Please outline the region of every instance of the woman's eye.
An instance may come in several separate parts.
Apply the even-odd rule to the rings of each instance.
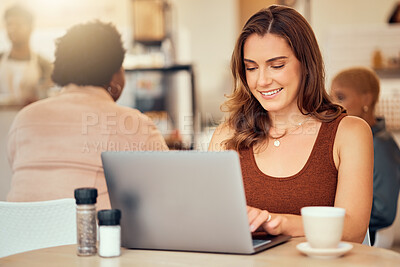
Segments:
[[[286,65],[282,64],[280,65],[278,65],[270,66],[274,69],[280,69],[284,67]]]
[[[256,67],[246,67],[247,72],[248,71],[252,71],[256,69]]]

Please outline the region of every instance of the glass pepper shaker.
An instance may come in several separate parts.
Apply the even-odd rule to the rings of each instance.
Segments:
[[[76,205],[77,217],[77,256],[86,256],[95,255],[97,251],[96,245],[97,243],[96,205],[98,192],[96,188],[79,188],[74,191],[75,196],[77,207]]]
[[[120,224],[121,214],[120,210],[116,209],[112,209],[110,210],[103,210],[99,211],[97,217],[98,217],[99,231],[99,256],[104,257],[115,257],[121,254],[120,250],[121,244],[121,229]]]

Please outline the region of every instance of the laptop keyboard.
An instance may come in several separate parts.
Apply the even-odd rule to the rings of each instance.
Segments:
[[[262,245],[267,244],[271,242],[271,240],[267,240],[253,239],[252,242],[253,243],[253,247],[257,247]]]

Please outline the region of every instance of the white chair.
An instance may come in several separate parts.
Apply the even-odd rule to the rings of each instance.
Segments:
[[[396,241],[396,235],[399,236],[400,231],[400,191],[399,194],[397,207],[397,210],[395,218],[393,222],[390,226],[381,229],[376,232],[375,242],[373,246],[383,248],[390,249],[395,245]],[[400,244],[398,237],[397,244],[397,245]]]
[[[373,246],[376,247],[382,248],[391,249],[394,242],[395,226],[392,224],[391,226],[384,228],[381,229],[376,232],[375,241]]]
[[[367,229],[367,233],[366,234],[363,242],[361,243],[364,245],[372,246],[371,245],[369,231],[369,229]]]
[[[47,201],[33,202],[0,202],[0,258],[6,256],[31,250],[49,247],[72,244],[76,244],[76,212],[75,199],[63,199]]]

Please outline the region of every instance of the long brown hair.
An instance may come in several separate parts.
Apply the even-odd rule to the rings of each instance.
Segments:
[[[238,150],[260,143],[268,138],[271,124],[269,114],[252,94],[247,83],[243,58],[243,47],[248,37],[253,34],[263,36],[268,33],[277,35],[285,39],[299,61],[301,65],[302,73],[299,89],[297,104],[300,111],[304,114],[310,114],[321,121],[331,121],[338,117],[343,111],[342,107],[332,103],[325,89],[325,77],[323,61],[319,47],[311,27],[302,15],[293,9],[285,6],[273,5],[254,14],[245,24],[237,41],[232,55],[231,68],[234,80],[234,91],[223,105],[223,109],[230,112],[226,122],[228,126],[235,130],[234,136],[224,142],[226,148]]]

